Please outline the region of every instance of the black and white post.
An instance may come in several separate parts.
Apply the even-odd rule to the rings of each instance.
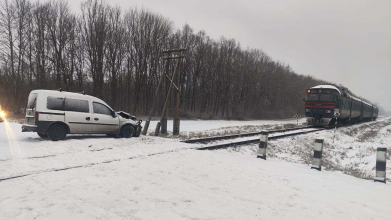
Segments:
[[[312,169],[316,169],[320,171],[321,171],[322,162],[322,158],[323,146],[324,140],[322,139],[316,139],[315,141],[314,150],[314,154],[312,163],[311,168]]]
[[[297,114],[293,117],[296,118],[297,122],[297,126],[299,126],[298,121],[301,117],[301,115],[299,114]]]
[[[261,131],[259,146],[258,152],[257,154],[257,158],[261,158],[265,160],[266,160],[266,153],[268,138],[268,131]]]
[[[337,127],[338,123],[338,118],[340,115],[340,113],[336,112],[334,115],[336,119],[335,124],[334,134],[333,141],[333,145],[335,141]]]
[[[374,179],[375,182],[381,182],[386,183],[386,166],[387,152],[387,148],[377,148],[376,167],[376,175]]]

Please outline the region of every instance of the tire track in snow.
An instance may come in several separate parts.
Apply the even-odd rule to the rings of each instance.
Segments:
[[[54,172],[63,171],[72,169],[85,168],[94,166],[104,164],[126,160],[139,159],[137,158],[149,157],[153,156],[166,154],[174,152],[178,152],[184,150],[191,150],[199,148],[197,147],[187,147],[189,148],[184,148],[171,150],[152,153],[144,155],[140,155],[134,156],[127,158],[117,159],[113,159],[100,162],[84,164],[85,165],[69,166],[70,167],[56,168],[26,173],[13,176],[5,177],[0,177],[0,182],[7,181],[5,180],[10,180],[24,177],[34,175],[38,175],[38,174]]]

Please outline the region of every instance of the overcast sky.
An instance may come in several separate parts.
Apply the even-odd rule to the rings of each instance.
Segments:
[[[161,14],[174,22],[175,26],[180,29],[187,22],[195,31],[204,30],[211,37],[217,39],[221,36],[235,39],[240,42],[242,46],[261,49],[275,59],[289,64],[296,73],[310,75],[320,79],[342,84],[357,94],[381,105],[391,111],[391,0],[109,0],[108,3],[114,6],[118,5],[125,9],[135,6],[142,7]],[[79,10],[80,1],[68,0],[73,9]]]

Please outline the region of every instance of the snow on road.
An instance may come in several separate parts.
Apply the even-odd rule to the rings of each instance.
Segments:
[[[181,143],[175,140],[155,137],[148,137],[125,139],[115,139],[102,136],[71,136],[64,141],[54,142],[43,140],[33,133],[20,133],[20,124],[8,123],[0,123],[0,178],[25,173],[34,173],[28,176],[0,181],[0,219],[164,219],[391,219],[391,212],[389,208],[391,191],[390,185],[357,178],[337,172],[311,170],[309,166],[272,158],[265,161],[257,158],[252,154],[224,151],[199,151],[188,148],[198,146]],[[73,167],[77,168],[56,171],[52,168]],[[381,129],[378,135],[390,136]]]
[[[152,137],[145,137],[126,139],[108,137],[104,135],[68,135],[66,139],[62,141],[54,142],[40,138],[36,133],[21,133],[21,124],[6,122],[0,124],[0,179],[27,174],[44,172],[53,170],[79,166],[89,166],[94,164],[136,157],[147,156],[151,154],[163,153],[185,148],[190,148],[195,147],[190,145],[184,145],[175,140]]]

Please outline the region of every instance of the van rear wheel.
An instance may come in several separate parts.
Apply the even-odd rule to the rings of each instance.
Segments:
[[[45,139],[46,138],[48,138],[48,135],[46,134],[41,133],[37,132],[38,136]]]
[[[135,130],[131,125],[128,125],[124,126],[121,130],[121,136],[125,138],[130,138],[135,135]]]
[[[61,140],[65,138],[67,134],[67,130],[66,129],[63,125],[59,124],[55,124],[51,126],[50,127],[48,133],[49,134],[47,134],[50,139],[50,140],[55,141]]]

